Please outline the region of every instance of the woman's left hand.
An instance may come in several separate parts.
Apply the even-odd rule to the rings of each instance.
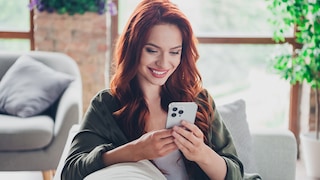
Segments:
[[[177,146],[188,160],[192,161],[199,162],[203,161],[204,155],[208,150],[209,147],[204,143],[204,136],[201,130],[195,125],[186,121],[181,121],[182,126],[174,126],[172,135],[175,138],[174,141]]]

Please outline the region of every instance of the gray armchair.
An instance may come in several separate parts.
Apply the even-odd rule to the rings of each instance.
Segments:
[[[57,71],[63,72],[72,76],[73,80],[54,103],[47,109],[39,115],[24,118],[4,113],[0,114],[0,171],[42,171],[45,179],[51,179],[57,166],[67,139],[69,130],[73,124],[78,124],[82,115],[82,82],[79,69],[75,61],[65,54],[54,52],[31,51],[23,54],[25,54]],[[0,82],[7,71],[23,53],[0,53]]]

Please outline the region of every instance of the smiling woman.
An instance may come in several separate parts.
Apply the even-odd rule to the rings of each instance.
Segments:
[[[124,165],[130,164],[139,166],[140,162],[145,161],[157,171],[158,176],[151,178],[156,179],[165,177],[169,180],[196,179],[223,179],[232,180],[243,179],[244,175],[243,165],[236,152],[235,146],[229,132],[217,111],[214,100],[208,92],[202,85],[201,77],[197,68],[196,63],[199,58],[196,39],[189,21],[182,11],[174,4],[167,0],[142,0],[136,7],[119,37],[115,49],[114,57],[115,63],[115,73],[111,81],[109,89],[103,89],[94,96],[85,116],[80,129],[74,139],[62,172],[62,179],[82,179],[105,168],[110,169]],[[194,124],[182,119],[180,124],[170,128],[165,128],[168,107],[171,102],[194,102],[198,106]],[[122,171],[117,171],[117,175],[122,175]],[[258,180],[258,176],[253,176]]]
[[[181,33],[178,27],[174,25],[170,24],[160,24],[152,27],[150,31],[150,35],[147,40],[146,44],[142,51],[140,64],[137,70],[138,70],[137,77],[141,87],[146,91],[154,91],[150,87],[155,86],[153,85],[159,86],[163,85],[175,70],[180,63],[181,54],[180,54],[182,46],[182,38]]]
[[[267,20],[271,15],[267,8],[267,1],[246,0],[242,1],[224,0],[214,0],[210,1],[204,0],[194,1],[172,0],[186,15],[189,18],[199,42],[198,48],[200,57],[197,65],[202,76],[203,83],[210,93],[215,94],[215,99],[218,104],[224,104],[240,98],[246,100],[249,125],[251,129],[262,128],[272,128],[287,129],[289,120],[288,111],[290,102],[289,98],[290,92],[290,85],[273,73],[270,58],[275,49],[292,51],[292,45],[277,45],[272,40],[273,29]],[[125,23],[134,7],[141,0],[115,0],[119,7],[118,22],[118,33],[122,31]],[[293,36],[293,31],[288,31],[287,37]]]

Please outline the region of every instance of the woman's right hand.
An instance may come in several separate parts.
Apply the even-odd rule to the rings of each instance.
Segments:
[[[164,156],[173,151],[178,149],[176,144],[174,143],[174,139],[172,135],[172,129],[161,129],[163,130],[158,130],[146,133],[139,138],[133,141],[106,152],[103,155],[103,159],[105,166],[109,166],[117,163],[126,162],[136,162],[145,159],[151,160],[160,157]]]
[[[161,129],[163,130],[158,130],[149,132],[143,135],[139,138],[131,142],[136,148],[135,148],[138,152],[138,156],[142,159],[149,159],[149,160],[157,158],[164,156],[177,149],[178,149],[175,143],[174,144],[174,139],[172,135],[172,129]]]

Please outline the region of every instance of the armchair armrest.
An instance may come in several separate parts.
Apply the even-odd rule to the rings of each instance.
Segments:
[[[60,180],[61,173],[64,165],[64,163],[68,155],[69,149],[72,141],[74,137],[79,130],[80,126],[80,124],[74,124],[69,131],[69,134],[63,151],[61,157],[59,161],[58,166],[55,173],[54,178],[53,180]]]
[[[259,173],[263,179],[272,179],[291,180],[295,180],[295,176],[297,153],[297,145],[295,137],[291,131],[287,130],[251,130],[253,141],[253,150],[255,162]]]
[[[67,88],[62,95],[59,101],[58,108],[55,116],[56,116],[55,120],[54,133],[55,137],[58,134],[66,120],[66,115],[69,110],[70,112],[70,109],[73,105],[78,111],[73,115],[78,117],[76,118],[70,118],[73,119],[78,119],[78,121],[70,122],[67,123],[70,124],[75,124],[79,123],[82,116],[82,93],[81,88],[82,90],[81,83],[81,79],[75,79]],[[69,128],[71,126],[67,126],[69,130]]]
[[[82,115],[82,98],[81,83],[77,78],[74,82],[72,82],[64,92],[59,100],[55,116],[54,133],[54,140],[49,147],[45,149],[45,153],[50,154],[46,159],[54,164],[54,169],[56,168],[59,162],[59,158],[60,158],[63,151],[64,146],[71,126],[75,124],[78,124]]]

